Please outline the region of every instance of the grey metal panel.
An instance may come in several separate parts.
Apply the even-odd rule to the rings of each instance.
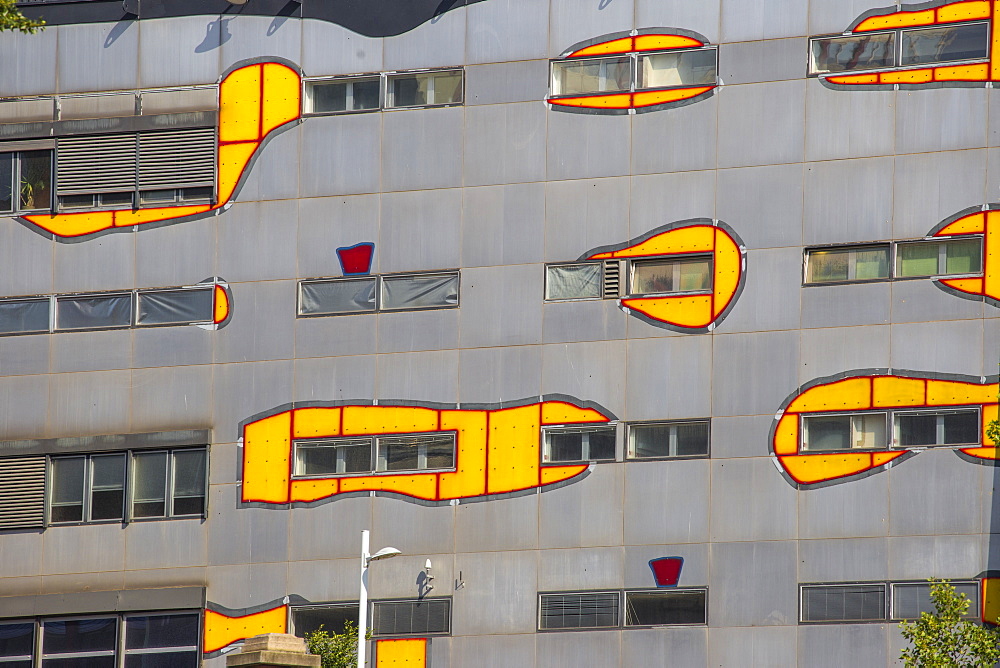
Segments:
[[[714,44],[719,41],[720,8],[722,0],[706,0],[702,2],[692,3],[685,0],[635,0],[635,26],[672,26],[694,31],[706,36]]]
[[[592,248],[628,241],[629,235],[628,222],[629,198],[629,178],[547,182],[545,190],[545,257],[547,261],[573,261]],[[539,291],[539,301],[543,297]]]
[[[0,583],[4,587],[3,591],[8,595],[0,598],[0,615],[6,617],[10,616],[6,611],[6,601],[13,599],[15,601],[19,600],[19,596],[35,596],[40,592],[39,585],[41,581],[41,577],[37,576],[27,576],[25,577],[7,577],[0,579]]]
[[[846,665],[862,665],[867,666],[888,665],[888,661],[896,656],[887,656],[887,630],[895,625],[871,624],[844,625],[840,624],[805,625],[798,627],[798,665],[806,665],[818,668],[841,668]]]
[[[57,89],[57,44],[60,28],[51,28],[33,35],[10,31],[0,45],[0,60],[6,64],[0,75],[0,88],[5,96],[10,96],[54,93]]]
[[[467,185],[485,185],[543,180],[545,175],[545,140],[547,113],[545,107],[535,102],[478,106],[466,110],[466,134],[464,162],[464,178]]]
[[[309,318],[302,318],[295,320],[295,353],[297,357],[322,357],[336,355],[355,355],[376,352],[376,326],[377,316],[370,314]]]
[[[0,374],[6,376],[23,375],[45,373],[49,371],[50,349],[49,337],[45,335],[6,337],[0,338]]]
[[[47,433],[54,436],[74,436],[126,432],[130,430],[130,420],[127,410],[131,381],[131,373],[125,370],[58,374],[51,377],[49,399],[49,415]]]
[[[301,126],[301,149],[299,171],[301,177],[299,188],[301,197],[330,196],[377,192],[379,188],[382,115],[375,113],[311,118]]]
[[[747,255],[747,271],[745,286],[729,316],[719,327],[719,332],[760,331],[795,328],[799,326],[802,261],[802,251],[798,248],[780,248],[763,250],[750,250]]]
[[[987,306],[981,301],[959,298],[953,293],[943,291],[930,279],[909,281],[897,281],[892,284],[892,319],[894,323],[982,318],[985,310],[993,311],[995,307]]]
[[[229,38],[221,40],[221,63],[224,70],[243,60],[260,57],[265,54],[270,57],[286,59],[294,63],[301,63],[302,41],[302,21],[298,19],[285,20],[284,17],[241,15],[228,30]]]
[[[119,593],[119,598],[116,610],[126,611],[155,609],[160,610],[201,608],[204,601],[204,587],[192,586],[190,587],[175,587],[151,589],[126,589]]]
[[[236,27],[230,25],[232,17],[192,16],[164,19],[144,20],[132,26],[141,32],[139,43],[140,86],[145,88],[181,85],[215,83],[222,71],[220,60],[221,40]],[[183,42],[178,43],[178,35],[184,35]]]
[[[383,138],[381,160],[383,190],[403,190],[456,187],[462,184],[462,170],[464,109],[460,107],[448,108],[405,110],[381,114],[383,121]],[[434,164],[433,169],[428,169],[428,164]],[[450,16],[461,16],[458,12]]]
[[[293,199],[267,202],[235,204],[218,222],[219,273],[229,281],[234,282],[289,278],[296,277],[296,251],[297,205]],[[294,306],[288,311],[294,312]]]
[[[81,292],[93,290],[116,290],[134,287],[134,267],[135,249],[133,234],[111,234],[102,237],[97,246],[93,243],[54,244],[54,291],[59,292]]]
[[[631,119],[625,115],[613,116],[552,112],[548,117],[547,156],[547,176],[549,180],[593,178],[624,175],[629,174],[631,146]]]
[[[289,514],[278,509],[268,508],[255,508],[243,510],[248,514],[247,523],[249,534],[249,552],[243,556],[244,561],[273,563],[288,561],[289,543],[289,529],[290,521]]]
[[[424,350],[454,349],[458,347],[459,333],[459,310],[455,309],[392,313],[380,316],[378,330],[378,352],[408,352]]]
[[[555,489],[543,489],[538,502],[538,539],[540,548],[568,548],[613,545],[621,542],[623,527],[623,485],[622,464],[616,463],[596,464],[587,479]],[[564,587],[540,583],[542,589],[563,589]],[[594,585],[583,588],[591,588],[605,585]],[[577,583],[569,588],[583,586]],[[541,573],[547,572],[543,565]]]
[[[573,591],[603,589],[615,589],[623,587],[623,550],[619,547],[593,547],[582,549],[568,549],[554,550],[540,554],[538,568],[538,591]],[[541,665],[566,665],[558,663],[554,664],[545,663]]]
[[[335,276],[343,273],[335,252],[336,247],[346,247],[362,241],[378,241],[378,231],[380,198],[377,194],[332,198],[299,199],[297,267],[299,278]],[[372,259],[372,273],[378,273],[380,252],[375,252]]]
[[[992,147],[1000,145],[1000,111],[994,101],[998,99],[998,92],[994,89],[990,89],[988,93],[989,110],[988,121],[988,133],[987,137],[988,145]]]
[[[585,301],[543,304],[543,335],[545,343],[573,342],[595,340],[625,339],[627,316],[618,306],[616,300],[592,300]]]
[[[401,503],[399,499],[380,497],[376,497],[372,502],[372,533],[379,545],[373,545],[374,551],[387,544],[396,546],[405,545],[407,555],[415,557],[424,554],[436,554],[451,552],[454,546],[455,510],[453,506],[425,506],[412,503]],[[412,586],[416,575],[415,571],[413,577],[407,578],[406,587]],[[423,566],[422,560],[418,569]]]
[[[60,92],[81,91],[104,91],[136,88],[138,83],[138,60],[135,56],[139,47],[139,26],[130,22],[117,23],[66,25],[58,27],[58,72]]]
[[[209,450],[210,461],[209,466],[209,485],[238,483],[241,473],[242,463],[242,451],[235,443],[213,443]]]
[[[721,417],[713,418],[711,426],[711,448],[713,457],[720,458],[755,457],[763,456],[767,451],[769,431],[773,421],[773,414],[747,417]]]
[[[388,193],[382,196],[381,222],[377,248],[380,272],[415,271],[425,271],[460,267],[461,260],[462,191],[457,188],[425,191],[396,193]],[[466,281],[462,280],[462,290],[466,289]],[[466,300],[460,298],[463,307]]]
[[[597,3],[589,3],[582,5],[574,0],[553,0],[550,4],[549,47],[549,57],[556,57],[578,42],[594,39],[603,35],[620,31],[630,31],[634,26],[633,3],[614,2],[601,5]],[[558,664],[547,664],[543,662],[542,665],[560,665]]]
[[[726,374],[725,383],[715,382],[713,386],[713,415],[739,415],[772,414],[780,404],[797,386],[798,336],[796,332],[763,332],[746,334],[720,335],[714,337],[713,375]],[[753,386],[753,392],[746,390]]]
[[[778,540],[794,538],[797,533],[797,491],[776,476],[773,464],[767,457],[712,461],[711,541],[759,540]]]
[[[850,369],[871,368],[885,368],[890,366],[889,326],[864,326],[860,327],[825,328],[802,330],[800,342],[800,360],[799,381],[805,383],[817,378],[833,375]]]
[[[453,636],[517,633],[533,633],[537,626],[536,612],[537,608],[536,595],[538,588],[536,572],[538,556],[535,552],[513,552],[462,553],[455,556],[453,568],[461,574],[467,585],[456,593],[462,613],[453,615],[452,632]]]
[[[372,527],[372,499],[368,497],[349,497],[308,508],[295,508],[287,511],[290,516],[288,540],[288,561],[301,562],[320,559],[355,558],[360,552],[360,539],[361,531]],[[331,598],[318,600],[337,600]],[[397,501],[398,506],[405,505]],[[376,535],[376,540],[382,539]]]
[[[212,393],[213,389],[212,368],[207,365],[135,369],[132,376],[131,415],[133,427],[140,430],[210,427],[213,421]]]
[[[184,364],[210,364],[213,360],[214,340],[214,332],[195,327],[178,327],[138,329],[132,332],[133,355],[132,364],[134,368],[166,366],[174,366]]]
[[[234,287],[234,293],[238,295],[239,302],[233,312],[231,325],[214,333],[217,338],[216,362],[231,362],[270,359],[286,359],[292,357],[294,338],[296,287],[296,281],[267,281],[252,283],[244,283]]]
[[[707,542],[709,535],[711,465],[708,460],[630,462],[625,465],[624,510],[624,542],[629,545],[678,544]],[[708,581],[690,581],[685,578],[685,584],[704,584]],[[642,586],[633,581],[626,586]],[[664,553],[656,556],[671,556]],[[686,576],[692,575],[685,569]]]
[[[351,559],[318,560],[300,561],[289,564],[287,579],[288,591],[295,592],[309,600],[317,602],[356,601],[358,593],[353,590],[357,588],[358,555],[351,555]],[[352,540],[353,534],[349,534],[338,536],[340,543],[353,547],[360,553],[360,528],[357,533],[357,538]],[[329,532],[328,524],[322,527],[323,532]]]
[[[799,547],[799,560],[798,581],[803,582],[850,582],[883,580],[892,576],[889,572],[890,561],[888,539],[884,537],[876,538],[855,538],[846,536],[842,539],[812,540],[801,540]],[[883,524],[885,516],[882,512]]]
[[[96,332],[77,332],[51,335],[52,369],[54,373],[62,372],[91,371],[128,368],[132,361],[132,332],[127,330]]]
[[[448,403],[456,403],[458,392],[458,351],[441,351],[439,352],[405,353],[386,355],[380,358],[377,371],[376,396],[380,398],[394,399],[403,398],[412,401],[430,401]]]
[[[382,70],[382,40],[361,35],[331,22],[309,19],[300,20],[290,18],[289,22],[300,22],[302,35],[301,58],[301,67],[308,76],[377,72]]]
[[[719,117],[719,166],[723,167],[800,162],[803,158],[804,95],[805,81],[787,81],[726,87],[720,94]],[[751,3],[740,3],[740,8]]]
[[[820,327],[834,327],[854,325],[885,324],[889,322],[891,306],[891,284],[884,282],[876,283],[836,286],[820,286],[803,289],[801,295],[801,326],[805,328]]]
[[[189,445],[207,445],[211,439],[211,430],[193,429],[183,429],[174,431],[140,432],[121,434],[104,434],[80,437],[63,437],[50,439],[38,438],[33,439],[0,441],[0,455],[4,456],[38,454],[62,454],[78,452],[109,451],[118,451],[130,449],[142,449],[159,448]]]
[[[54,244],[48,239],[23,226],[8,221],[0,227],[0,254],[5,270],[0,273],[0,294],[7,296],[45,294],[53,291],[53,262]]]
[[[550,633],[538,634],[536,641],[536,666],[578,666],[582,668],[596,668],[602,666],[621,666],[622,644],[622,631],[602,630],[590,633]]]
[[[650,339],[632,340],[627,343],[626,390],[627,412],[624,417],[630,420],[703,417],[712,413],[712,342],[710,337],[676,337],[667,339]]]
[[[462,242],[462,265],[468,267],[473,267],[503,264],[519,264],[541,261],[544,247],[545,189],[542,183],[523,184],[472,188],[464,188],[464,209],[470,215],[463,215]]]
[[[383,56],[383,67],[388,70],[457,66],[464,64],[466,45],[466,12],[455,12],[439,13],[434,19],[399,35],[388,37],[382,40]]]
[[[808,34],[807,25],[808,7],[806,3],[783,0],[749,0],[744,2],[734,3],[724,3],[721,20],[722,32],[721,42],[733,42],[797,36]]]
[[[207,556],[208,533],[199,519],[138,522],[130,524],[125,531],[125,569],[136,570],[155,568],[168,568],[206,565]]]
[[[797,631],[795,627],[774,627],[770,628],[737,628],[713,629],[709,631],[708,647],[709,665],[716,666],[732,666],[744,664],[758,666],[789,666],[796,665]]]
[[[621,633],[622,655],[622,666],[638,666],[645,665],[659,657],[673,666],[708,666],[709,630],[703,627],[679,627],[656,629],[638,629]]]
[[[433,582],[434,589],[428,596],[451,596],[454,579],[451,554],[421,553],[413,554],[408,553],[382,563],[369,571],[370,583],[369,595],[371,599],[387,598],[417,599],[420,591],[420,583],[425,580],[421,576],[428,558],[432,561],[432,572],[435,578]],[[373,532],[374,549],[396,544],[394,538],[390,541],[386,535]],[[452,627],[456,616],[452,613]]]
[[[468,36],[466,46],[466,63],[494,63],[502,61],[517,61],[547,57],[549,11],[549,0],[498,0],[500,1],[472,4],[466,10],[466,30]]]
[[[210,485],[207,502],[209,510],[203,529],[212,537],[208,544],[207,565],[212,566],[242,564],[250,561],[250,509],[240,509],[238,513],[233,511],[240,498],[240,485]],[[229,509],[229,512],[218,512],[222,508]]]
[[[436,637],[429,640],[428,663],[436,668],[448,668],[452,665],[450,659],[452,650],[451,647],[454,641],[451,637]]]
[[[465,69],[465,97],[467,106],[502,103],[534,101],[541,102],[547,94],[548,88],[549,66],[548,60],[529,60],[509,63],[497,63],[474,66],[470,66]]]
[[[687,544],[657,544],[626,547],[624,561],[624,588],[633,588],[648,589],[655,586],[655,580],[649,563],[651,560],[671,556],[678,556],[684,559],[684,565],[679,582],[680,587],[702,587],[707,585],[709,580],[709,547],[707,543],[691,543]]]
[[[454,666],[476,666],[480,668],[507,668],[512,665],[527,668],[535,667],[535,656],[536,634],[531,634],[519,635],[459,637],[451,639],[451,660]]]
[[[18,438],[35,438],[45,433],[49,406],[49,377],[44,375],[0,377],[0,431],[5,439]]]
[[[718,121],[718,95],[697,103],[658,113],[637,114],[632,117],[632,135],[636,141],[632,144],[631,173],[640,174],[712,169],[716,166],[716,145]]]
[[[69,526],[51,527],[43,534],[42,556],[40,566],[41,575],[56,574],[123,571],[125,562],[125,535],[119,523],[82,526]]]
[[[289,361],[266,362],[221,365],[214,368],[214,397],[215,403],[213,433],[215,443],[235,442],[240,435],[237,426],[239,422],[259,413],[287,403],[292,392],[293,364]]]
[[[205,219],[177,225],[167,225],[143,230],[141,234],[134,235],[135,251],[135,284],[140,287],[154,287],[190,285],[217,274],[216,263],[216,223],[214,219]]]
[[[0,560],[4,565],[4,578],[23,577],[39,574],[42,556],[42,539],[43,535],[41,531],[25,531],[14,534],[5,534],[4,540],[0,540]]]
[[[892,154],[895,142],[895,106],[896,94],[891,91],[864,91],[864,95],[854,95],[849,91],[833,90],[823,85],[819,79],[812,79],[806,85],[807,120],[806,125],[806,160],[827,160]],[[804,43],[800,45],[799,59],[793,62],[798,65],[801,76],[808,51],[808,46]]]
[[[546,345],[542,349],[542,393],[561,393],[572,392],[574,396],[596,402],[618,416],[623,414],[626,354],[625,342],[594,342]]]
[[[928,536],[892,537],[887,539],[888,547],[887,552],[889,568],[888,578],[899,580],[925,580],[930,577],[952,579],[970,579],[988,568],[983,548],[987,543],[980,535],[938,535]]]
[[[892,186],[893,166],[890,157],[813,163],[806,169],[803,240],[807,244],[851,243],[887,239],[891,238],[892,199],[889,195]]]
[[[302,124],[282,131],[270,138],[259,157],[248,172],[246,180],[240,189],[236,201],[240,202],[256,200],[271,200],[295,198],[298,194],[300,180],[308,175],[300,172],[300,139],[303,128],[308,124]]]
[[[919,238],[925,235],[943,219],[959,211],[996,198],[990,195],[986,188],[986,179],[969,177],[973,174],[982,175],[987,169],[987,150],[965,150],[901,156],[895,158],[893,198],[894,206],[893,237],[897,239]],[[941,121],[949,126],[958,121]]]
[[[839,0],[835,2],[814,3],[810,8],[809,23],[809,35],[819,35],[827,33],[839,33],[848,29],[860,15],[873,9],[873,4],[868,0]]]
[[[982,372],[984,355],[982,323],[972,320],[962,321],[901,324],[891,326],[891,366],[895,368],[921,370],[937,370],[949,373],[978,374]],[[958,346],[947,346],[948,341],[961,342]]]
[[[712,543],[711,548],[711,580],[709,586],[709,626],[714,627],[741,626],[783,626],[796,623],[798,607],[798,586],[792,574],[796,573],[797,553],[796,543],[791,541]]]
[[[608,243],[617,243],[638,236],[667,223],[692,218],[710,218],[715,216],[716,186],[716,171],[707,170],[679,173],[636,176],[631,179],[630,202],[630,217],[627,234]],[[624,217],[620,210],[606,213],[607,221],[597,227],[610,226],[609,223]],[[739,219],[735,219],[732,223],[742,236],[745,225]],[[547,259],[565,259],[547,256]],[[553,212],[550,205],[549,216]]]
[[[463,403],[493,403],[541,395],[541,348],[537,346],[511,346],[509,347],[466,349],[459,352],[459,400]]]
[[[803,65],[808,48],[807,40],[800,38],[742,42],[721,45],[719,57],[720,68],[719,75],[724,84],[738,84],[797,79],[801,79],[803,75]]]
[[[94,592],[113,592],[124,588],[124,573],[116,568],[108,571],[50,575],[41,577],[39,590],[41,594],[55,594],[75,598],[74,594]],[[101,598],[101,602],[105,604],[104,610],[113,609],[114,604],[112,600]],[[54,605],[44,611],[47,615],[57,613],[59,605]],[[49,599],[57,603],[62,596],[57,596]]]
[[[536,265],[516,265],[465,270],[462,274],[461,347],[477,347],[503,345],[518,345],[540,343],[542,338],[542,310],[543,278]]]
[[[539,495],[531,494],[490,502],[464,503],[455,508],[455,539],[454,546],[456,552],[518,550],[533,550],[538,548],[539,522]]]
[[[960,459],[949,449],[929,449],[890,471],[890,515],[889,528],[891,536],[976,533],[981,530],[983,509],[980,500],[983,472],[992,473],[987,469],[970,465]],[[929,363],[927,368],[940,369],[940,365]]]
[[[987,145],[987,94],[984,88],[940,88],[922,91],[920,95],[906,94],[897,95],[896,114],[896,150],[900,153],[949,150],[982,147]]]
[[[295,364],[295,375],[294,400],[303,401],[359,400],[375,397],[375,378],[376,358],[372,355],[352,355],[340,357],[305,359],[296,359]]]

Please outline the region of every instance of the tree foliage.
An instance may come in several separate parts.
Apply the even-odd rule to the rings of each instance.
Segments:
[[[321,656],[321,668],[356,668],[357,663],[358,635],[357,627],[350,621],[346,621],[343,633],[331,633],[325,630],[322,625],[315,631],[306,633],[304,637],[309,653]],[[367,630],[366,639],[371,637],[371,631]]]
[[[44,20],[37,21],[26,18],[17,7],[14,0],[0,0],[0,32],[7,31],[18,31],[31,34],[43,29],[45,24]]]
[[[992,668],[1000,658],[1000,631],[990,627],[985,627],[965,617],[971,604],[966,596],[957,592],[953,586],[946,581],[932,579],[930,595],[935,607],[935,614],[923,612],[918,620],[910,622],[905,621],[900,624],[901,633],[911,646],[903,650],[900,657],[907,668]]]

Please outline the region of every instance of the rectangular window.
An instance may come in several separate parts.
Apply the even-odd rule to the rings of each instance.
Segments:
[[[453,308],[459,306],[460,274],[456,271],[429,273],[348,278],[307,280],[299,282],[298,313],[300,317],[391,311]]]
[[[295,446],[295,475],[302,476],[329,475],[351,473],[364,473],[373,471],[372,454],[373,445],[371,438],[350,439],[351,438],[312,442],[297,442]]]
[[[644,626],[698,624],[705,624],[707,620],[707,590],[681,590],[634,591],[625,592],[625,626]]]
[[[934,614],[935,608],[930,593],[931,587],[930,583],[893,583],[891,589],[892,611],[891,620],[918,619],[923,612]],[[966,614],[965,619],[978,619],[980,615],[979,593],[980,587],[978,582],[950,582],[959,594],[963,594],[971,602]]]
[[[629,294],[634,295],[710,291],[712,282],[712,257],[700,257],[670,260],[641,260],[632,262],[632,271]]]
[[[450,633],[451,609],[451,598],[426,598],[418,601],[396,601],[374,602],[372,608],[372,630],[374,636],[400,636],[445,634]]]
[[[55,329],[58,331],[65,330],[103,329],[112,328],[130,328],[132,321],[132,293],[118,294],[57,296]]]
[[[542,463],[575,462],[603,460],[614,460],[616,453],[616,428],[612,427],[559,428],[544,428],[542,434],[543,448]]]
[[[382,277],[380,310],[422,309],[427,308],[444,308],[458,306],[459,300],[459,276],[457,272],[441,274],[429,274]]]
[[[33,664],[35,624],[31,622],[24,622],[0,624],[0,668],[32,668]]]
[[[305,86],[306,107],[307,113],[319,114],[328,113],[345,113],[377,110],[381,108],[381,77],[376,76],[361,76],[309,82]]]
[[[294,476],[329,476],[343,474],[452,469],[455,465],[456,433],[435,433],[431,434],[325,439],[314,441],[295,441]]]
[[[846,622],[881,621],[886,619],[886,585],[882,583],[866,585],[801,585],[801,622]]]
[[[672,458],[705,456],[709,454],[709,420],[689,421],[628,424],[628,457],[636,459],[649,458]]]
[[[291,615],[293,633],[300,637],[317,630],[322,629],[332,634],[339,634],[343,632],[348,621],[356,628],[359,620],[359,610],[357,602],[334,605],[322,605],[292,608]]]
[[[987,23],[972,23],[939,27],[901,30],[901,66],[908,66],[970,60],[981,60],[989,57],[989,27]]]
[[[46,620],[41,623],[41,668],[76,668],[77,666],[89,668],[116,668],[116,648],[118,644],[118,619],[114,617],[59,620]]]
[[[376,305],[376,277],[361,279],[337,279],[325,281],[302,281],[299,287],[299,315],[328,315],[354,313],[374,312]]]
[[[628,56],[576,60],[558,61],[552,62],[552,94],[557,96],[620,92],[630,90],[632,83],[632,58]]]
[[[387,93],[386,98],[386,108],[422,107],[461,104],[463,100],[463,69],[391,74],[386,76]]]
[[[887,447],[887,413],[865,413],[850,415],[818,415],[802,417],[803,449],[810,451],[832,451],[883,448]]]
[[[974,445],[981,443],[981,432],[979,410],[974,409],[937,412],[894,413],[894,445],[901,447]]]
[[[874,246],[862,246],[839,248],[806,250],[806,284],[886,279],[890,277],[890,248],[889,244]]]
[[[0,152],[0,212],[12,212],[50,210],[52,205],[52,150]]]
[[[381,436],[376,438],[377,450],[377,471],[382,472],[454,468],[455,459],[455,433],[414,436]]]
[[[137,324],[141,326],[174,325],[188,324],[200,322],[212,323],[214,314],[214,287],[140,291],[138,295],[139,303]]]
[[[5,335],[16,334],[43,333],[49,331],[50,313],[50,298],[0,300],[0,333]]]
[[[639,88],[643,89],[690,86],[716,85],[716,73],[717,55],[715,49],[698,49],[700,50],[667,52],[639,56]]]
[[[619,627],[620,623],[620,592],[601,592],[541,594],[539,604],[539,630]]]
[[[842,37],[816,38],[811,40],[810,74],[824,74],[863,70],[890,68],[895,65],[895,32],[871,33]]]
[[[896,271],[897,277],[921,277],[951,275],[973,274],[982,272],[982,238],[964,238],[952,240],[907,242],[897,244]]]
[[[199,644],[200,619],[198,614],[160,614],[158,615],[136,615],[126,616],[124,620],[124,668],[156,668],[169,666],[171,668],[196,668],[200,665]]]
[[[545,279],[545,300],[550,301],[585,299],[598,299],[602,297],[602,262],[586,262],[570,264],[547,265]]]

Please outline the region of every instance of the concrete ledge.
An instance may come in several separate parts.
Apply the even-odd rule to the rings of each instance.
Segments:
[[[236,667],[271,668],[321,668],[321,657],[317,655],[288,652],[266,650],[231,654],[226,657],[226,668]]]

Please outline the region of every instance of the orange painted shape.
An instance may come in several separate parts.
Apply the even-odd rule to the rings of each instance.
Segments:
[[[587,423],[608,422],[608,418],[596,410],[588,408],[582,408],[567,402],[557,401],[548,401],[541,404],[542,408],[542,425],[557,425],[573,423]]]
[[[879,75],[877,74],[864,74],[844,75],[830,76],[826,77],[827,81],[832,83],[846,85],[867,85],[879,83]]]
[[[305,480],[292,480],[290,487],[290,502],[311,502],[329,497],[340,493],[340,479],[336,478],[323,478],[325,479]]]
[[[892,376],[879,376],[872,379],[873,392],[873,407],[877,408],[888,407],[915,406],[922,406],[926,404],[925,389],[925,383],[923,379]]]
[[[871,453],[838,453],[834,454],[819,454],[788,456],[779,456],[779,461],[788,474],[799,484],[813,484],[850,476],[868,471],[882,465],[874,462]]]
[[[870,17],[861,22],[854,30],[854,32],[861,32],[877,30],[883,30],[904,27],[928,25],[934,24],[936,19],[934,9],[917,11],[905,11]]]
[[[294,421],[293,434],[295,438],[315,438],[334,437],[340,435],[340,423],[342,409],[338,407],[320,407],[316,408],[302,408],[294,410]]]
[[[217,195],[220,205],[231,199],[246,166],[259,146],[259,142],[249,142],[221,145],[218,149],[218,184]]]
[[[275,129],[299,117],[300,113],[300,94],[301,86],[300,79],[297,73],[286,65],[275,63],[264,63],[262,67],[264,86],[264,95],[262,100],[261,117],[261,139]]]
[[[935,81],[987,81],[989,78],[989,63],[979,63],[966,65],[941,67],[933,68],[933,76]]]
[[[701,87],[675,88],[666,90],[644,91],[640,91],[633,94],[632,106],[635,108],[641,108],[680,101],[690,99],[710,91],[716,86],[703,86]]]
[[[540,441],[541,407],[538,403],[527,406],[491,411],[489,423],[487,480],[487,493],[494,494],[526,489],[538,486],[539,482],[538,470],[541,462]]]
[[[339,479],[341,493],[356,491],[379,491],[392,492],[424,500],[437,500],[437,474],[431,473],[409,473],[398,475],[381,475],[346,477]]]
[[[720,228],[716,228],[715,235],[714,268],[713,320],[724,312],[734,298],[740,283],[742,271],[742,257],[737,243],[726,231]]]
[[[540,480],[542,485],[546,485],[567,480],[568,480],[583,473],[588,469],[588,465],[573,465],[571,466],[542,466],[540,473]]]
[[[969,0],[964,2],[957,2],[937,8],[937,24],[945,23],[983,19],[988,19],[990,16],[990,0]]]
[[[713,251],[716,227],[703,224],[698,224],[672,229],[654,236],[646,240],[623,249],[595,254],[587,258],[592,260],[660,255],[678,254]]]
[[[983,211],[962,217],[950,223],[935,234],[937,236],[959,235],[981,233],[985,231],[986,227],[986,215]]]
[[[981,586],[982,590],[981,597],[982,605],[981,603],[982,621],[994,625],[1000,625],[1000,578],[983,578]]]
[[[225,288],[219,285],[215,285],[213,293],[214,297],[213,320],[214,324],[219,324],[225,321],[228,317],[230,313],[230,302],[228,293]]]
[[[399,639],[377,640],[375,644],[375,668],[426,668],[427,662],[427,639],[421,638],[412,638],[410,639]]]
[[[396,406],[344,406],[342,434],[346,436],[372,434],[413,433],[438,431],[439,411],[422,407]]]
[[[551,98],[547,100],[551,105],[582,108],[605,109],[627,109],[631,107],[632,103],[632,93],[614,93],[616,94],[562,98]]]
[[[885,451],[881,452],[873,452],[871,455],[873,464],[881,466],[892,461],[906,453],[906,451]]]
[[[867,377],[851,378],[815,386],[802,393],[789,404],[787,410],[791,412],[818,412],[862,410],[871,408],[871,378]]]
[[[685,295],[681,296],[647,297],[625,298],[621,300],[622,306],[643,314],[652,319],[676,326],[690,328],[705,328],[715,319],[712,308],[713,300],[711,295]]]
[[[980,295],[984,294],[984,279],[980,278],[969,278],[967,279],[936,279],[942,284],[962,292],[974,295]]]
[[[880,83],[885,84],[918,84],[930,82],[934,80],[934,68],[922,68],[916,69],[886,72],[880,73]]]
[[[242,499],[245,502],[287,503],[289,492],[290,460],[291,450],[291,410],[247,424],[244,429],[243,472]]]
[[[634,50],[634,42],[632,37],[625,37],[588,46],[571,53],[568,57],[596,56],[628,53]]]
[[[87,235],[114,227],[114,214],[110,211],[49,214],[25,215],[24,219],[53,234],[60,237],[73,237]]]
[[[187,205],[189,206],[162,207],[114,212],[114,227],[126,227],[164,220],[165,218],[174,219],[202,213],[212,210],[211,205]]]
[[[969,405],[995,403],[998,389],[998,384],[981,384],[956,381],[927,380],[927,406]]]
[[[987,228],[984,235],[984,253],[983,260],[984,272],[983,276],[984,280],[983,294],[994,300],[1000,300],[1000,211],[989,211],[987,218]]]
[[[255,64],[233,71],[220,83],[219,136],[220,143],[260,141],[263,135],[261,131],[261,111],[263,88],[263,65]]]
[[[282,605],[276,608],[240,617],[231,617],[206,609],[204,619],[203,652],[208,653],[218,651],[229,645],[254,636],[266,633],[287,633],[287,606]]]
[[[634,38],[635,43],[634,50],[638,52],[647,51],[654,51],[697,47],[704,46],[704,43],[694,38],[679,35],[661,34],[649,34],[645,35],[639,35]]]
[[[961,452],[973,457],[986,460],[996,460],[1000,459],[1000,449],[992,446],[986,446],[980,447],[962,449]]]
[[[444,472],[439,474],[439,494],[441,498],[450,499],[479,497],[486,493],[488,432],[487,424],[489,412],[456,410],[441,410],[441,430],[455,430],[457,437],[457,446],[456,468],[455,472]]]
[[[798,452],[799,442],[799,418],[798,414],[792,413],[785,413],[780,419],[775,429],[773,444],[773,450],[776,455],[794,455]]]
[[[990,59],[990,78],[994,81],[1000,80],[1000,32],[997,28],[1000,24],[1000,2],[993,0],[992,5],[991,32]]]

